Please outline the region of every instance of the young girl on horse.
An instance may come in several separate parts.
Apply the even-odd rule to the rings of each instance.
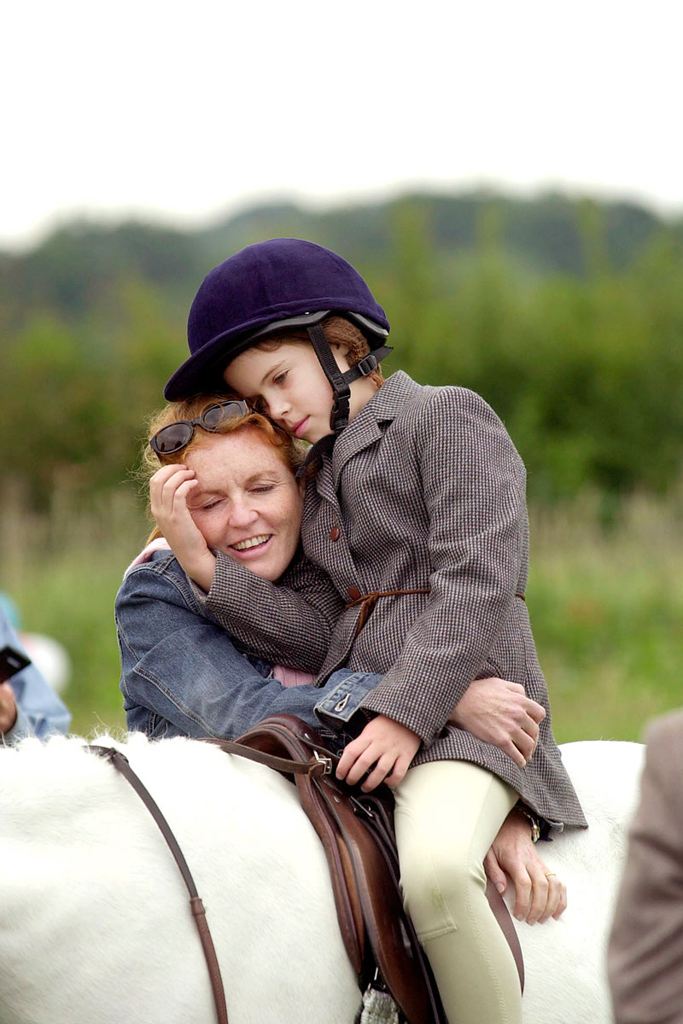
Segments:
[[[384,679],[362,700],[363,722],[340,760],[339,775],[369,790],[384,780],[395,788],[397,837],[405,901],[432,967],[450,1024],[520,1024],[521,998],[515,963],[486,902],[483,860],[503,821],[515,807],[547,831],[587,824],[552,735],[547,688],[538,662],[524,598],[529,558],[524,466],[500,420],[480,396],[459,387],[421,387],[401,371],[382,381],[378,362],[387,355],[388,319],[359,274],[339,256],[319,246],[296,239],[276,239],[246,248],[213,270],[201,285],[188,318],[191,356],[167,383],[166,398],[175,399],[224,383],[312,447],[307,457],[302,536],[303,550],[320,575],[313,587],[296,593],[259,581],[227,555],[209,549],[184,506],[194,484],[192,470],[182,469],[157,493],[157,521],[185,570],[208,594],[208,609],[251,647],[258,645],[258,623],[265,616],[291,638],[304,611],[315,603],[315,588],[334,586],[339,601],[321,681],[340,666],[381,673]],[[536,746],[496,741],[486,700],[478,707],[474,680],[490,674],[517,681],[545,709]],[[456,724],[448,721],[455,704],[463,710]],[[560,884],[549,872],[547,887]]]

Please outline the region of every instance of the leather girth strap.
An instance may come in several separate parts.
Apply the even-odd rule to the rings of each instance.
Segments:
[[[190,908],[198,932],[207,966],[216,1012],[218,1024],[228,1024],[228,1016],[223,982],[203,903],[198,894],[195,883],[184,856],[174,835],[160,809],[146,788],[131,767],[125,755],[115,749],[96,745],[86,745],[86,749],[109,761],[134,789],[153,818],[161,832],[176,862],[190,896]]]

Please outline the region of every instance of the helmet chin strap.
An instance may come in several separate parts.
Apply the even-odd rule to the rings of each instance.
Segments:
[[[332,388],[334,397],[330,419],[330,428],[332,433],[337,434],[348,425],[350,410],[351,383],[355,380],[369,375],[376,369],[380,361],[392,351],[391,346],[383,346],[366,355],[355,365],[343,373],[337,364],[321,323],[307,327],[307,332],[318,359]]]

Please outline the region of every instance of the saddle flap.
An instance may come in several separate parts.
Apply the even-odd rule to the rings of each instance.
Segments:
[[[324,750],[326,756],[333,757],[313,730],[293,715],[271,716],[236,740],[237,745],[259,751],[276,759],[272,766],[295,781],[302,806],[321,842],[326,856],[341,935],[351,964],[362,986],[367,982],[367,951],[362,909],[349,852],[336,823],[327,811],[324,802],[311,790],[309,777],[305,773],[295,774],[284,765],[284,759],[310,763],[315,750]],[[233,743],[225,749],[235,750]]]
[[[342,792],[341,797],[334,782],[318,778],[312,783],[322,794],[339,827],[350,856],[370,947],[387,988],[410,1024],[437,1024],[445,1020],[431,972],[410,920],[404,910],[401,897],[398,866],[392,837],[388,833],[380,799],[366,800]]]

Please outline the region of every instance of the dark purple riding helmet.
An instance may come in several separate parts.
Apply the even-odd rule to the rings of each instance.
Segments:
[[[298,239],[279,238],[248,246],[213,269],[203,281],[193,301],[188,318],[188,342],[191,355],[167,382],[164,393],[167,400],[176,400],[224,387],[222,372],[230,361],[253,344],[257,338],[286,327],[305,327],[335,395],[330,429],[337,431],[347,424],[350,381],[372,372],[391,349],[383,344],[390,330],[386,315],[357,271],[337,254],[317,244]],[[342,315],[356,323],[366,337],[372,352],[344,374],[338,369],[325,336],[322,321],[333,312]]]

